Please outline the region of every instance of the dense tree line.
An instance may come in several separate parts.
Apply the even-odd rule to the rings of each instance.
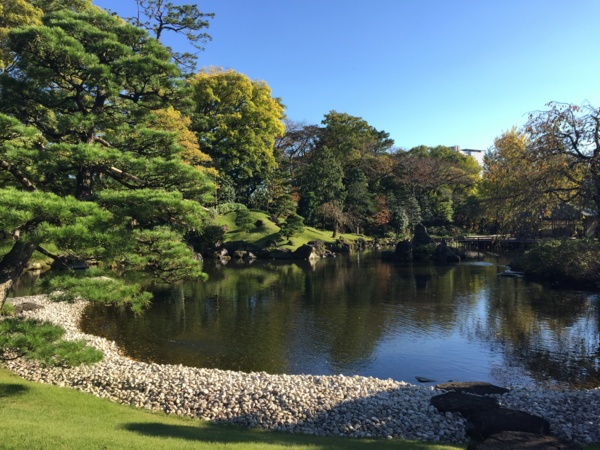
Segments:
[[[400,235],[410,230],[417,223],[444,226],[461,221],[460,214],[470,195],[474,195],[480,178],[480,168],[476,160],[449,147],[441,146],[431,148],[423,146],[406,151],[395,147],[387,132],[375,129],[362,118],[332,111],[325,115],[321,125],[305,125],[288,122],[285,134],[278,138],[275,148],[278,156],[281,176],[298,203],[298,212],[308,224],[332,229],[336,233],[340,231],[364,232],[370,235]]]

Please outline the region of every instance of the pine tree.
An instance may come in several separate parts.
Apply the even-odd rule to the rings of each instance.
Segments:
[[[154,111],[183,105],[179,69],[171,61],[169,51],[142,30],[102,11],[93,9],[84,12],[60,11],[44,15],[42,24],[14,29],[9,32],[5,50],[17,56],[10,68],[0,74],[0,229],[13,245],[0,262],[0,305],[36,250],[64,261],[71,259],[102,262],[104,267],[117,266],[125,270],[145,270],[166,281],[202,277],[201,266],[183,240],[185,232],[202,230],[205,210],[200,204],[209,200],[214,188],[206,173],[181,159],[182,148],[175,133],[160,128]],[[68,288],[69,295],[83,295],[90,300],[127,301],[139,307],[148,301],[149,295],[137,287],[124,289],[122,283],[90,270],[86,281],[72,274],[53,281],[52,289]],[[48,244],[58,249],[57,256],[48,251]]]

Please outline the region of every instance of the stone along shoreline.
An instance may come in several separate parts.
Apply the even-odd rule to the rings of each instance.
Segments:
[[[87,303],[83,301],[72,303],[52,303],[42,296],[9,299],[14,304],[33,302],[44,307],[23,313],[29,317],[47,321],[66,328],[66,339],[82,339],[104,352],[104,359],[96,364],[74,368],[41,368],[34,362],[18,359],[5,363],[10,370],[29,380],[74,388],[104,398],[141,408],[214,421],[234,423],[250,427],[320,435],[334,435],[354,437],[377,437],[457,443],[466,441],[465,419],[458,413],[440,413],[430,403],[431,398],[441,392],[432,387],[413,385],[405,382],[356,376],[273,375],[265,373],[248,373],[139,362],[124,356],[115,343],[102,338],[82,333],[79,329],[79,321]],[[577,391],[543,391],[530,388],[512,388],[509,393],[497,397],[503,407],[522,410],[545,418],[550,424],[552,433],[561,438],[585,444],[600,441],[600,389]]]

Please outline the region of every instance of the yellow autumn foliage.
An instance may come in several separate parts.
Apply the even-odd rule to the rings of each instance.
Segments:
[[[212,158],[201,150],[196,134],[190,130],[191,119],[172,107],[172,105],[167,108],[153,111],[155,118],[151,125],[162,130],[176,133],[178,144],[183,148],[182,155],[184,161],[212,175],[217,175],[216,169],[206,166],[211,163]]]
[[[40,24],[43,11],[35,7],[25,0],[0,0],[0,70],[5,69],[10,62],[12,58],[7,46],[7,40],[8,34],[11,29],[23,26],[30,25]]]

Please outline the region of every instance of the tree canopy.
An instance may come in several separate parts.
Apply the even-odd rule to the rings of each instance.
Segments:
[[[182,236],[190,229],[202,229],[205,212],[200,204],[210,200],[213,187],[205,172],[198,170],[182,158],[183,149],[176,134],[161,124],[159,111],[180,104],[180,73],[167,50],[144,31],[102,11],[90,9],[80,12],[62,10],[44,15],[41,24],[12,29],[8,34],[7,49],[17,56],[11,68],[0,75],[0,196],[0,230],[13,239],[13,247],[0,263],[0,300],[3,304],[7,292],[33,252],[40,249],[50,255],[45,246],[56,246],[59,256],[118,265],[126,269],[146,270],[165,280],[202,276],[201,267],[185,244]],[[103,298],[111,284],[104,282],[95,294]],[[145,302],[148,296],[133,293],[127,300]],[[86,293],[93,301],[95,292],[92,288]]]
[[[584,210],[589,216],[599,210],[598,199],[599,175],[596,165],[598,142],[598,122],[600,115],[593,107],[551,103],[549,110],[531,114],[525,127],[520,130],[514,128],[504,133],[497,139],[484,161],[483,199],[488,207],[488,216],[499,225],[502,231],[537,236],[547,220],[557,219],[578,221],[583,217]]]
[[[214,68],[201,71],[189,80],[191,86],[196,107],[193,117],[192,129],[196,132],[202,149],[211,157],[221,176],[227,178],[234,188],[238,201],[247,202],[252,194],[266,177],[277,168],[274,152],[275,137],[285,132],[282,120],[284,116],[284,108],[280,99],[274,98],[268,85],[261,81],[254,81],[237,71]]]

